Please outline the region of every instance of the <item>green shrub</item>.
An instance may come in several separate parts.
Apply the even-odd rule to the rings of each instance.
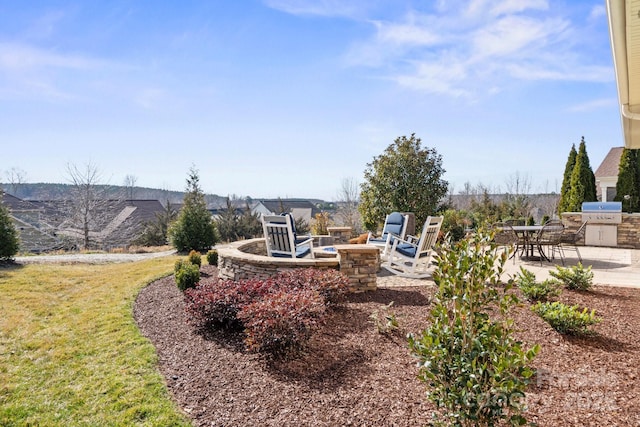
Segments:
[[[217,250],[213,249],[207,252],[206,257],[208,264],[213,266],[217,266],[218,264],[218,254]]]
[[[512,319],[508,318],[509,309],[519,301],[510,291],[514,285],[511,278],[503,287],[500,282],[508,256],[505,252],[499,252],[490,235],[482,230],[452,247],[450,241],[443,244],[441,253],[436,256],[437,266],[433,274],[438,290],[428,317],[429,327],[417,335],[410,334],[408,339],[411,351],[419,361],[419,378],[430,386],[429,397],[439,409],[434,418],[445,418],[444,423],[455,425],[496,425],[507,419],[511,424],[522,425],[527,421],[522,415],[524,404],[521,400],[534,372],[528,365],[540,349],[537,345],[528,350],[524,350],[521,343],[513,337],[514,328]],[[500,312],[498,317],[489,314]]]
[[[188,260],[191,264],[196,265],[200,268],[202,261],[202,257],[200,252],[193,250],[191,250],[188,255]]]
[[[185,291],[186,289],[195,287],[200,279],[200,270],[198,265],[192,264],[189,262],[183,262],[180,267],[179,266],[175,272],[175,280],[178,287],[181,291]],[[178,264],[176,262],[176,267]]]
[[[586,308],[581,309],[578,305],[569,306],[559,302],[545,303],[539,302],[530,308],[548,323],[557,331],[563,334],[575,335],[588,333],[588,326],[599,323],[602,320],[595,315],[595,310],[590,311]]]
[[[376,328],[377,332],[384,335],[389,335],[398,331],[399,329],[399,323],[395,314],[391,311],[391,307],[392,307],[394,303],[392,300],[389,304],[383,305],[378,309],[373,311],[369,317]]]
[[[174,264],[174,273],[176,273],[186,265],[190,264],[187,260],[183,259],[178,259]]]
[[[522,292],[526,299],[530,301],[545,301],[552,297],[558,296],[560,293],[559,285],[556,281],[548,279],[542,282],[537,282],[534,273],[521,267],[516,279],[516,283],[518,287]]]
[[[0,262],[12,260],[14,256],[18,253],[19,247],[19,238],[18,233],[11,218],[9,211],[2,203],[2,192],[0,189]]]
[[[574,290],[590,290],[593,284],[593,273],[590,265],[585,269],[580,262],[576,266],[563,268],[564,267],[557,266],[557,271],[550,271],[549,274],[560,281],[567,289]]]
[[[442,212],[443,217],[442,230],[443,233],[448,233],[451,238],[454,242],[462,239],[466,233],[465,231],[468,225],[472,221],[467,218],[466,212],[452,209],[449,209]]]

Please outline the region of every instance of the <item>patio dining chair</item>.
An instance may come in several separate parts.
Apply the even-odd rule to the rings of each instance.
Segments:
[[[305,239],[298,238],[295,233],[291,215],[263,215],[262,220],[266,246],[268,256],[274,257],[301,258],[308,256],[314,259],[313,248],[313,239],[310,235]]]
[[[382,267],[394,274],[401,276],[413,278],[421,278],[430,276],[429,269],[431,265],[434,247],[438,237],[443,220],[443,216],[432,217],[430,215],[426,220],[419,238],[408,236],[407,240],[396,237],[393,242],[388,254],[387,260],[382,263]]]
[[[562,234],[560,240],[560,246],[564,251],[564,249],[575,250],[578,257],[580,263],[582,263],[582,259],[578,247],[578,242],[583,239],[585,234],[587,222],[583,222],[579,228],[574,232],[570,232],[565,229]]]
[[[377,237],[370,232],[368,234],[366,243],[372,245],[377,246],[381,251],[381,259],[385,260],[387,256],[395,238],[405,239],[406,232],[409,219],[408,215],[397,212],[393,212],[388,215],[387,214],[381,235]]]
[[[520,242],[520,238],[515,231],[511,225],[507,223],[496,223],[491,227],[494,231],[494,241],[498,246],[502,248],[506,251],[511,249],[513,246],[514,250],[511,256],[515,265],[515,257],[518,251],[518,247]]]
[[[556,251],[560,256],[563,266],[565,262],[563,250],[561,246],[561,238],[564,230],[564,226],[560,220],[550,220],[546,223],[545,223],[539,231],[536,238],[536,244],[540,257],[541,266],[544,259],[550,262],[555,258]],[[547,247],[547,251],[545,254],[543,247]]]

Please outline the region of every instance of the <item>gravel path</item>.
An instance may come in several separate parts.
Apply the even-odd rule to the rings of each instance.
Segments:
[[[16,257],[15,262],[22,264],[42,264],[46,263],[73,264],[77,263],[96,264],[119,263],[131,262],[160,257],[168,256],[176,253],[174,249],[169,251],[146,253],[124,254],[111,253],[75,254],[53,255],[43,255]]]

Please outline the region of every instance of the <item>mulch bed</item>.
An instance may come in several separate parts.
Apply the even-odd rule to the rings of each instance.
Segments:
[[[407,332],[416,332],[424,328],[434,287],[422,287],[383,289],[368,293],[351,295],[347,303],[332,314],[324,328],[315,334],[306,351],[294,359],[276,362],[244,351],[240,337],[223,333],[202,335],[187,323],[181,294],[171,276],[149,284],[138,296],[134,309],[135,318],[144,335],[152,341],[159,355],[159,368],[174,399],[196,426],[420,426],[429,423],[433,406],[425,397],[426,386],[416,378],[417,369],[404,337]],[[593,328],[596,334],[584,337],[566,337],[558,334],[524,305],[512,315],[521,329],[517,337],[529,344],[540,343],[541,349],[533,364],[538,371],[537,380],[527,392],[527,419],[543,426],[640,426],[640,289],[597,286],[590,292],[563,291],[560,301],[594,308],[604,320]],[[378,333],[369,316],[382,305],[394,301],[391,311],[397,316],[402,330],[389,336]],[[202,272],[212,275],[218,274],[214,267],[205,266]]]

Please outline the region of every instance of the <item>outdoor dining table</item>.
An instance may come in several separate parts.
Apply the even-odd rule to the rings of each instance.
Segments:
[[[538,232],[544,227],[541,225],[515,225],[511,228],[520,236],[522,236],[524,243],[524,247],[520,254],[520,258],[526,260],[540,260],[541,256],[544,260],[548,260],[547,256],[538,247],[539,257],[534,256],[534,250],[536,247],[536,239]]]

